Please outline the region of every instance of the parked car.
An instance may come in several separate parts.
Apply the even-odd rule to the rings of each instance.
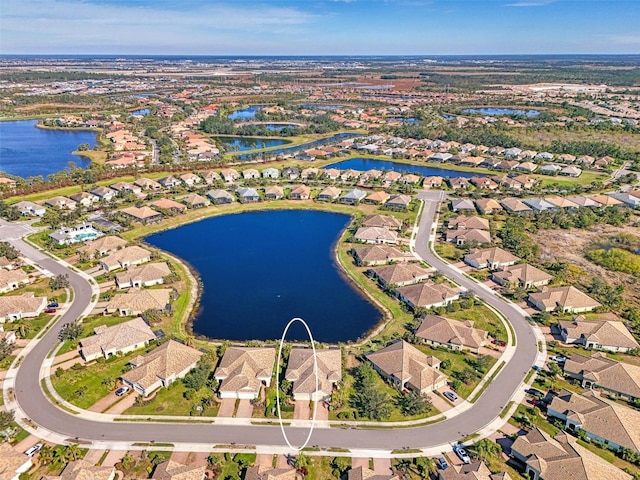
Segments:
[[[453,402],[454,402],[459,399],[458,398],[458,397],[454,392],[450,391],[447,391],[443,393],[444,396]]]
[[[538,372],[542,371],[542,367],[541,367],[537,365],[533,365],[532,368],[534,370]]]
[[[51,314],[53,314],[57,312],[56,308],[48,308],[44,310],[44,313]]]
[[[31,457],[40,450],[43,446],[41,443],[37,443],[25,451],[25,454]]]
[[[465,449],[462,446],[458,445],[454,445],[453,450],[456,455],[466,464],[470,464],[471,460]]]
[[[568,358],[563,355],[557,355],[549,357],[551,358],[549,359],[558,363],[562,363],[566,362],[567,359]]]
[[[498,346],[502,347],[506,346],[506,342],[502,340],[499,340],[495,338],[492,339],[492,344],[498,345]]]
[[[122,386],[115,391],[115,395],[117,396],[121,396],[128,392],[130,388],[127,386]]]
[[[544,397],[545,397],[545,393],[541,391],[534,388],[530,388],[525,390],[525,394],[526,393],[540,399]]]
[[[438,457],[437,460],[437,464],[440,469],[443,470],[447,469],[449,465],[448,464],[444,457]]]
[[[52,301],[48,303],[47,307],[50,308],[55,308],[59,307],[59,303],[56,301]]]

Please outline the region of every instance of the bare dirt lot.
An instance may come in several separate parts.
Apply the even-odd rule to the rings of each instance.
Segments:
[[[621,284],[625,285],[623,296],[628,305],[640,306],[640,288],[637,278],[629,274],[611,271],[597,265],[585,258],[583,254],[586,246],[592,241],[615,235],[624,232],[640,235],[640,228],[629,226],[616,227],[608,225],[598,225],[589,230],[574,229],[568,230],[557,229],[553,230],[540,230],[532,237],[540,247],[540,257],[542,261],[552,261],[556,259],[577,267],[584,272],[580,277],[579,282],[590,283],[592,277],[598,277],[615,286]]]

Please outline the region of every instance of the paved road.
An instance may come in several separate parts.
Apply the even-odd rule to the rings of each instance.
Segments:
[[[235,443],[239,445],[287,446],[278,426],[269,426],[131,423],[121,422],[101,422],[65,412],[52,405],[43,394],[39,382],[39,371],[44,360],[57,341],[57,336],[62,324],[76,319],[90,302],[91,290],[86,280],[19,240],[11,241],[25,255],[53,273],[69,273],[69,280],[75,292],[74,303],[52,329],[48,331],[23,361],[17,374],[15,388],[17,401],[26,415],[36,423],[73,441],[108,441],[181,443],[211,445]],[[512,306],[489,292],[478,288],[476,284],[445,263],[436,258],[428,249],[428,237],[438,202],[427,200],[416,243],[416,251],[432,265],[460,284],[475,291],[478,297],[502,311],[513,323],[519,346],[511,362],[507,364],[478,401],[468,410],[452,418],[433,425],[392,430],[372,430],[320,428],[314,431],[309,444],[327,448],[373,449],[426,448],[450,444],[471,433],[480,430],[497,417],[517,389],[536,357],[537,345],[531,329],[521,313]],[[291,443],[300,445],[307,436],[307,428],[286,428]]]

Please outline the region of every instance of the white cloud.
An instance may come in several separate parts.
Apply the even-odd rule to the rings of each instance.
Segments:
[[[640,34],[605,34],[603,36],[607,42],[617,45],[634,46],[640,47]]]

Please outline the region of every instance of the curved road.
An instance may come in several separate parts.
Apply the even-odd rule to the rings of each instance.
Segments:
[[[25,415],[38,425],[73,441],[108,442],[155,442],[211,445],[235,443],[239,445],[274,446],[287,447],[278,426],[248,425],[171,424],[98,421],[67,413],[50,403],[41,390],[39,373],[48,353],[57,344],[57,336],[63,324],[77,319],[91,302],[91,289],[86,279],[14,237],[12,243],[26,256],[54,274],[67,273],[75,294],[73,304],[25,357],[20,366],[15,379],[16,400]],[[513,357],[473,406],[460,414],[436,424],[412,428],[374,430],[316,428],[309,443],[324,448],[377,449],[386,450],[404,448],[427,448],[454,443],[462,437],[482,429],[498,416],[516,391],[535,360],[538,352],[537,343],[530,326],[519,310],[490,292],[483,289],[449,265],[433,255],[428,246],[429,232],[437,211],[438,200],[426,200],[416,243],[416,252],[442,273],[468,289],[474,290],[478,296],[508,317],[514,327],[518,346]],[[307,428],[288,427],[287,433],[292,444],[302,444],[308,432]],[[1,223],[0,236],[8,238],[4,233],[7,224]]]

